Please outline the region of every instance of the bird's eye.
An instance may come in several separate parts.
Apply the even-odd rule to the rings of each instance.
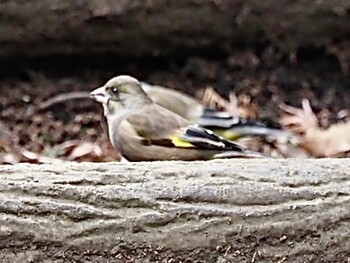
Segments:
[[[112,87],[112,93],[117,96],[119,95],[119,91],[118,88],[114,87],[113,89]]]

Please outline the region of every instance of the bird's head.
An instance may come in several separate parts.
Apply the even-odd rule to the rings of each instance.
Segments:
[[[153,102],[143,90],[139,81],[131,76],[122,75],[113,78],[108,81],[105,85],[96,89],[90,93],[90,97],[103,105],[105,113],[105,115],[109,113],[110,114],[122,109],[127,110],[133,110],[138,109],[149,103]]]

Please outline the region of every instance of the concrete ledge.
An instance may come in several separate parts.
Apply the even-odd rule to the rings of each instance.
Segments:
[[[35,165],[21,164],[13,166],[0,166],[0,258],[5,262],[27,262],[31,260],[37,262],[73,262],[86,260],[96,262],[146,262],[163,261],[178,262],[187,260],[201,262],[309,262],[328,261],[347,262],[350,249],[350,159],[285,160],[244,160],[236,159],[205,162],[98,163],[74,163],[55,165]]]

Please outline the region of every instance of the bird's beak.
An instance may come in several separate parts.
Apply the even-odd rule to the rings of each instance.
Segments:
[[[91,98],[98,102],[103,104],[107,104],[109,99],[109,96],[107,92],[106,93],[106,88],[103,86],[93,90],[90,94],[90,98]]]

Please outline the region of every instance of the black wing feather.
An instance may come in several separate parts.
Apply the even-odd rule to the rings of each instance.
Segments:
[[[194,126],[189,126],[186,130],[182,135],[181,138],[186,141],[189,142],[199,148],[218,150],[222,150],[227,151],[225,150],[233,151],[231,150],[238,151],[243,151],[245,148],[235,143],[225,139],[217,135],[211,131],[201,127],[192,125]]]

